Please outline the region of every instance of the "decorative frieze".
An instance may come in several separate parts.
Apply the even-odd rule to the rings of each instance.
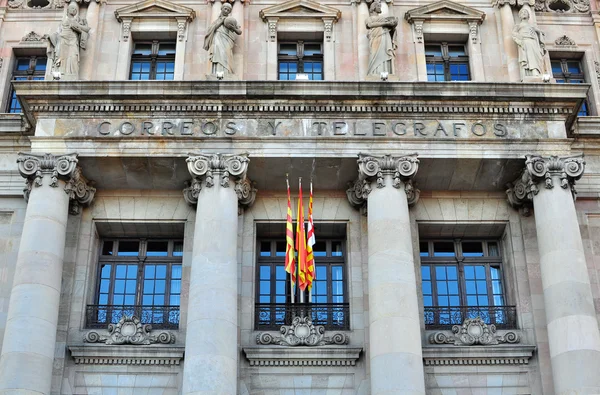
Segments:
[[[463,325],[454,325],[452,328],[452,334],[441,332],[437,332],[429,337],[430,344],[453,344],[459,346],[486,345],[495,345],[503,343],[507,343],[514,344],[520,341],[519,335],[515,332],[509,331],[501,335],[497,334],[495,325],[492,324],[488,325],[479,317],[464,320]]]
[[[40,42],[42,42],[43,36],[40,35],[33,31],[31,31],[25,35],[21,40],[21,43]]]
[[[349,184],[347,191],[347,196],[350,202],[354,206],[362,206],[365,202],[372,189],[371,182],[376,181],[377,188],[382,188],[386,186],[385,181],[385,175],[392,175],[392,185],[395,189],[403,187],[407,195],[409,206],[417,202],[419,195],[419,190],[415,188],[412,182],[412,178],[416,175],[418,169],[419,161],[416,154],[398,157],[394,157],[387,155],[380,157],[371,156],[360,154],[358,159],[359,175],[358,179],[354,182]]]
[[[533,200],[533,197],[539,193],[539,183],[543,182],[546,189],[551,189],[555,187],[553,178],[557,177],[560,181],[560,187],[564,189],[570,188],[575,199],[576,193],[575,186],[575,182],[582,177],[585,167],[585,161],[582,154],[563,157],[554,156],[544,157],[533,155],[526,155],[526,167],[521,175],[514,182],[509,184],[506,192],[509,203],[516,208],[525,208],[524,214],[528,214]]]
[[[118,347],[107,347],[103,345],[85,344],[87,345],[71,345],[68,348],[76,364],[103,365],[123,365],[146,366],[175,366],[179,365],[184,355],[184,346],[153,345],[141,347],[137,346],[125,345]]]
[[[559,46],[576,46],[576,44],[574,40],[565,35],[562,36],[555,40],[555,44]]]
[[[267,332],[259,333],[256,338],[257,344],[265,345],[274,344],[291,347],[300,346],[312,346],[337,345],[343,345],[348,344],[349,339],[346,334],[339,332],[335,333],[331,336],[325,336],[325,330],[324,326],[315,326],[310,318],[306,316],[296,316],[293,320],[291,325],[282,325],[280,331],[282,336],[274,336]]]
[[[503,7],[501,6],[507,5],[515,7],[521,7],[524,5],[534,6],[536,0],[494,0],[493,5],[499,7]]]
[[[238,198],[238,202],[241,207],[248,207],[253,204],[255,199],[257,190],[251,181],[247,179],[246,174],[249,161],[248,154],[235,155],[227,154],[191,154],[186,160],[192,180],[187,183],[183,191],[185,200],[192,205],[196,204],[199,194],[204,187],[212,188],[218,181],[221,187],[226,188],[230,188],[230,177],[232,176],[236,178],[234,189]]]
[[[588,13],[590,10],[590,0],[535,0],[535,4],[534,7],[536,12],[544,12],[567,13]]]
[[[250,366],[267,366],[271,367],[284,366],[355,366],[363,348],[351,347],[337,347],[333,346],[315,347],[298,347],[294,348],[275,346],[262,346],[244,347],[243,350],[249,362]]]
[[[78,161],[76,153],[57,156],[48,153],[44,154],[30,154],[20,153],[17,161],[19,173],[26,179],[26,187],[24,190],[24,196],[27,201],[31,192],[32,188],[43,186],[43,175],[49,175],[50,177],[48,186],[55,188],[59,186],[58,180],[62,180],[66,182],[64,189],[71,201],[71,212],[75,214],[79,213],[80,206],[90,204],[95,194],[96,190],[85,178],[82,174],[81,170],[77,165]]]
[[[163,344],[171,344],[175,342],[175,335],[170,332],[163,331],[157,335],[151,335],[152,326],[148,324],[142,324],[138,318],[134,316],[128,316],[124,315],[117,324],[108,324],[108,334],[104,335],[92,330],[84,335],[84,342],[89,343],[104,343],[107,345],[122,345],[126,344],[137,345],[146,345],[158,343]]]
[[[466,365],[471,366],[492,365],[496,366],[501,365],[526,365],[532,357],[536,347],[531,345],[511,344],[505,344],[501,345],[493,345],[482,347],[466,347],[444,346],[436,345],[423,347],[423,360],[425,366],[459,366]]]

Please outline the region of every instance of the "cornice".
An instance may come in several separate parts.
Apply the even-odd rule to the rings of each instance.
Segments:
[[[124,346],[69,345],[68,348],[76,364],[109,365],[179,365],[184,355],[185,346]]]
[[[423,347],[423,358],[425,366],[453,365],[526,365],[532,357],[536,347],[531,345],[500,345],[498,346],[464,346],[460,347],[454,346],[427,346]]]
[[[273,347],[265,346],[253,346],[242,348],[251,366],[355,366],[363,349],[359,347],[335,346],[303,347],[298,348],[277,346]]]

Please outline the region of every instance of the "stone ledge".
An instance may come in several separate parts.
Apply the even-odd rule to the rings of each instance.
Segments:
[[[29,125],[23,115],[19,113],[0,113],[0,133],[13,134],[20,134],[18,135],[26,134],[30,129]]]
[[[170,346],[166,347],[160,346],[112,346],[70,345],[68,348],[76,364],[111,365],[179,365],[184,355],[185,346]]]
[[[502,345],[500,346],[429,346],[423,347],[423,355],[424,365],[428,366],[437,365],[524,365],[528,363],[537,347],[530,345]]]
[[[244,347],[243,350],[251,366],[355,366],[363,349],[359,347],[329,346],[313,347],[253,346],[249,347]]]

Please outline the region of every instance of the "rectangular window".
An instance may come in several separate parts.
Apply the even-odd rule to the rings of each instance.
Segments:
[[[11,80],[44,80],[45,76],[47,61],[47,57],[35,56],[31,56],[27,57],[17,57],[15,63]],[[22,111],[20,103],[16,95],[15,90],[11,88],[9,98],[7,112],[12,113],[19,113]]]
[[[179,323],[179,310],[181,290],[182,264],[182,240],[142,240],[120,239],[120,240],[103,240],[99,262],[98,286],[96,296],[96,304],[88,306],[87,317],[87,326],[91,328],[105,327],[110,323],[117,323],[123,315],[136,315],[144,324],[151,324],[156,328],[177,328]]]
[[[425,52],[428,81],[470,81],[469,64],[469,60],[465,44],[433,43],[429,43],[425,45]]]
[[[314,245],[315,267],[315,278],[313,282],[312,295],[306,291],[304,295],[304,303],[300,303],[300,290],[296,284],[295,291],[295,304],[291,303],[291,293],[290,276],[285,270],[285,238],[279,239],[264,239],[259,241],[259,251],[257,259],[256,314],[255,327],[261,330],[278,330],[281,325],[289,325],[293,317],[300,314],[306,314],[310,315],[315,325],[323,325],[328,329],[349,330],[349,317],[347,289],[347,276],[345,263],[344,240],[340,239],[321,239]]]
[[[581,61],[572,59],[552,59],[551,62],[553,76],[556,80],[557,83],[567,83],[578,84],[585,83],[585,76],[583,70]],[[589,116],[588,103],[585,99],[578,113],[578,116]]]
[[[298,41],[296,42],[283,42],[279,43],[278,63],[278,80],[296,80],[297,74],[303,74],[307,75],[309,80],[323,80],[323,56],[321,43]]]
[[[154,41],[152,42],[135,42],[132,56],[130,78],[132,80],[174,80],[175,53],[176,42],[164,42]]]
[[[462,323],[465,319],[480,316],[486,322],[501,328],[513,328],[516,323],[516,314],[514,306],[506,306],[504,288],[502,278],[502,258],[500,254],[498,241],[469,240],[433,240],[420,242],[421,272],[423,301],[425,312],[425,322],[428,329],[444,328]]]

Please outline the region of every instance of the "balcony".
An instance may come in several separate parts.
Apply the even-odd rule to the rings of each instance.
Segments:
[[[115,324],[125,315],[138,317],[143,324],[151,324],[153,329],[178,329],[180,317],[180,306],[153,306],[131,305],[124,306],[110,305],[88,305],[86,311],[86,329],[106,329],[110,323]]]
[[[427,330],[449,329],[454,325],[461,325],[465,319],[481,317],[484,322],[489,325],[491,324],[495,325],[497,329],[517,329],[516,306],[440,306],[430,307],[426,306],[424,309],[424,316],[425,326]]]
[[[258,303],[255,306],[255,329],[260,330],[279,330],[282,325],[290,325],[294,317],[299,316],[310,316],[314,325],[324,326],[326,330],[350,330],[349,322],[350,312],[348,303],[325,304],[321,303],[283,303],[279,304],[275,303],[268,303],[264,304]]]

